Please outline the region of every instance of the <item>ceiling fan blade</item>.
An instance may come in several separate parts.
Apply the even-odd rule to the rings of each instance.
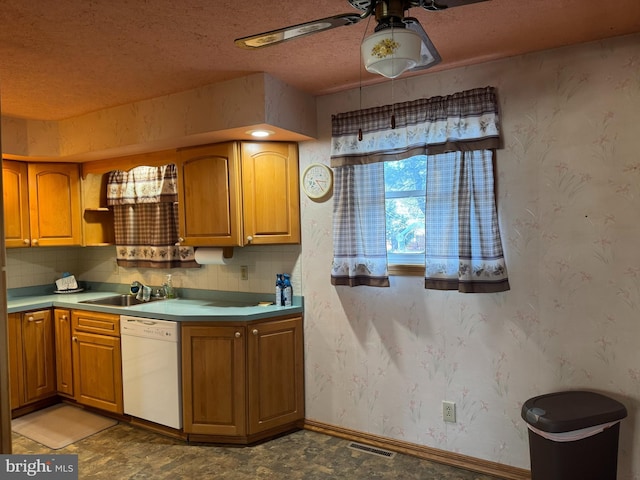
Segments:
[[[422,40],[421,53],[421,61],[414,67],[410,71],[422,70],[433,66],[440,63],[441,59],[440,55],[423,28],[417,19],[412,17],[407,17],[402,20],[406,24],[406,28],[418,33]]]
[[[234,41],[236,46],[247,49],[254,49],[268,46],[322,31],[332,29],[337,27],[356,24],[370,13],[371,12],[360,15],[356,14],[342,14],[275,30],[255,35],[239,38]]]
[[[427,10],[433,11],[437,11],[456,7],[463,6],[475,3],[483,2],[489,0],[421,0],[421,6]]]

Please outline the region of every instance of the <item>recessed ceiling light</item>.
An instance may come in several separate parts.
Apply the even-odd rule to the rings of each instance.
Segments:
[[[261,129],[259,130],[251,130],[246,133],[248,133],[254,137],[261,138],[267,137],[273,135],[274,133],[273,131]]]

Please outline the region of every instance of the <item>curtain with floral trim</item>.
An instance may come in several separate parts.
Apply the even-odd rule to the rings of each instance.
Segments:
[[[493,177],[494,152],[501,144],[499,125],[497,94],[492,86],[457,93],[449,96],[435,97],[334,115],[332,119],[332,143],[331,164],[335,173],[334,200],[334,259],[330,276],[334,285],[357,285],[388,286],[385,234],[380,234],[380,224],[384,229],[384,175],[379,181],[377,174],[365,168],[385,162],[405,159],[417,155],[427,155],[425,288],[445,290],[456,289],[462,292],[496,292],[510,290],[498,226]]]
[[[384,168],[382,162],[362,165],[350,165],[336,169],[334,177],[334,207],[333,211],[334,225],[333,231],[334,257],[331,279],[333,285],[350,285],[389,286],[385,234]]]
[[[126,171],[110,171],[107,187],[107,196],[108,204],[113,207],[115,221],[116,255],[117,264],[126,267],[151,268],[200,268],[195,261],[193,247],[179,246],[177,198],[177,170],[174,164],[156,167],[142,166]]]

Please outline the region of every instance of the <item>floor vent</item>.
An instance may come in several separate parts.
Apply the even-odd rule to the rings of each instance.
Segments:
[[[358,443],[352,441],[348,446],[348,448],[379,456],[387,458],[392,458],[395,456],[395,452],[392,452],[387,450]]]

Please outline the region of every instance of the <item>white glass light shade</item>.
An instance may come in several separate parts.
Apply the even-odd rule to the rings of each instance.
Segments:
[[[369,72],[380,74],[388,78],[395,78],[418,64],[421,60],[421,48],[422,40],[416,32],[406,29],[389,28],[375,33],[365,39],[360,47],[365,67]]]

